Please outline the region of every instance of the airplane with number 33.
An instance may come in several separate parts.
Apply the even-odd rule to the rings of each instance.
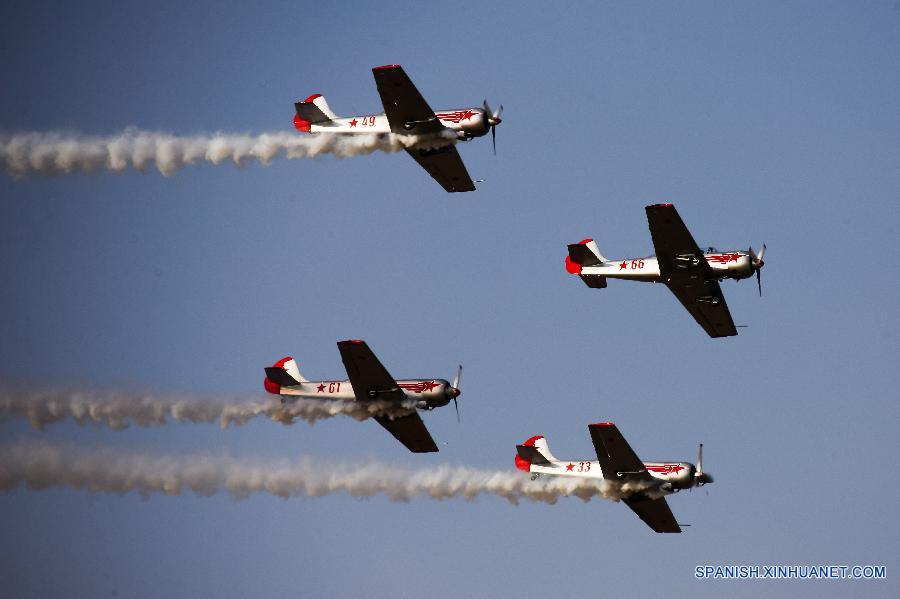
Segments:
[[[681,533],[681,527],[675,519],[666,501],[665,496],[682,490],[714,482],[713,477],[702,469],[702,443],[699,447],[697,465],[686,462],[641,462],[613,422],[602,422],[588,425],[597,456],[597,461],[568,461],[556,459],[549,450],[547,443],[543,436],[535,436],[517,446],[516,468],[531,473],[533,479],[543,476],[557,476],[604,480],[619,483],[632,482],[645,484],[645,490],[636,491],[623,498],[624,503],[637,514],[650,528],[659,533]]]
[[[738,250],[722,252],[711,247],[700,250],[672,203],[646,206],[646,213],[656,255],[637,259],[609,260],[602,255],[595,241],[589,238],[568,246],[569,253],[565,261],[567,272],[580,277],[587,286],[593,288],[606,288],[608,278],[665,283],[701,327],[713,338],[735,336],[737,332],[718,281],[728,278],[739,280],[751,277],[755,272],[761,297],[761,270],[764,265],[765,243],[757,254],[751,246],[746,252]]]
[[[501,123],[502,106],[494,113],[485,99],[482,107],[433,111],[399,64],[372,68],[376,84],[384,109],[384,114],[363,115],[340,117],[333,113],[322,94],[313,94],[303,101],[295,103],[294,127],[300,132],[354,135],[388,133],[417,136],[421,141],[406,150],[447,192],[475,191],[475,186],[454,145],[456,141],[467,141],[491,132],[495,155],[496,151],[495,127]]]
[[[290,356],[283,358],[270,367],[265,368],[264,386],[267,392],[281,396],[282,403],[287,403],[293,398],[317,399],[368,402],[375,401],[396,402],[398,408],[409,405],[408,413],[396,417],[374,416],[375,420],[413,453],[435,452],[440,451],[415,409],[428,410],[447,405],[453,399],[459,417],[457,398],[461,393],[459,388],[462,366],[458,369],[453,385],[443,379],[429,379],[395,380],[384,367],[365,342],[360,340],[346,340],[337,343],[349,380],[337,381],[309,381],[302,376],[295,360]]]

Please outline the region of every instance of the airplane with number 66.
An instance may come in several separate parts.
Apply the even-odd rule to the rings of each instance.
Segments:
[[[556,459],[552,454],[543,436],[535,436],[517,446],[516,468],[531,473],[533,479],[543,476],[556,476],[603,480],[620,483],[630,482],[644,483],[644,490],[633,492],[622,499],[650,528],[659,533],[681,533],[681,527],[675,519],[666,501],[665,496],[682,490],[714,482],[711,475],[702,470],[702,443],[699,447],[697,465],[686,462],[641,462],[612,421],[588,425],[597,456],[597,461],[569,461]]]
[[[264,386],[267,392],[281,396],[282,404],[298,398],[368,402],[375,401],[395,402],[398,408],[409,406],[405,414],[394,417],[377,415],[373,418],[413,453],[435,452],[439,450],[416,410],[429,410],[447,405],[452,399],[459,418],[457,398],[461,393],[459,388],[462,366],[458,369],[453,385],[443,379],[413,379],[395,380],[384,367],[365,342],[360,340],[346,340],[337,343],[349,380],[309,381],[302,376],[295,360],[289,356],[283,358],[270,367],[265,368]]]
[[[738,250],[722,252],[710,247],[700,250],[672,203],[646,206],[646,211],[655,254],[649,257],[611,261],[602,255],[595,241],[589,238],[568,246],[568,255],[565,261],[567,272],[580,277],[587,286],[593,288],[606,288],[608,278],[665,283],[701,327],[713,338],[738,335],[718,281],[728,278],[738,280],[756,276],[761,297],[761,270],[764,265],[765,243],[757,254],[751,246],[747,251]]]
[[[400,65],[385,65],[372,69],[376,84],[384,109],[384,113],[346,117],[339,117],[331,110],[322,94],[314,94],[295,104],[294,126],[299,132],[354,135],[388,133],[418,136],[419,142],[406,150],[447,192],[475,191],[475,186],[454,145],[458,141],[467,141],[491,132],[495,155],[496,151],[495,127],[501,123],[502,106],[494,113],[485,99],[482,107],[477,107],[434,111],[413,84]]]

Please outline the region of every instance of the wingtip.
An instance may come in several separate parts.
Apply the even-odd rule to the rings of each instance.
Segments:
[[[373,66],[373,71],[390,69],[401,68],[401,65],[397,64],[387,64],[389,65],[385,65],[374,67]]]
[[[609,421],[605,422],[599,422],[590,424],[589,426],[607,426],[607,427],[616,425],[613,422]]]

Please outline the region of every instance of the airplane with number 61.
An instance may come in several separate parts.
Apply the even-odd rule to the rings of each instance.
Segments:
[[[711,247],[700,249],[672,204],[658,204],[645,207],[655,254],[649,257],[611,261],[602,255],[595,241],[589,238],[568,246],[568,255],[565,261],[567,272],[580,277],[587,286],[593,288],[606,288],[608,278],[665,283],[702,328],[713,338],[738,335],[718,282],[727,278],[739,280],[751,277],[755,273],[761,297],[761,270],[764,265],[765,243],[757,254],[751,246],[747,251],[738,250],[722,252]]]
[[[459,417],[457,398],[461,393],[459,389],[462,367],[458,369],[453,385],[443,379],[413,379],[395,380],[384,367],[365,342],[360,340],[346,340],[337,343],[349,380],[309,381],[302,376],[295,360],[289,356],[283,358],[270,367],[265,368],[264,388],[267,392],[281,396],[282,404],[298,398],[367,402],[376,401],[396,402],[398,409],[409,405],[408,413],[397,417],[383,416],[374,416],[375,420],[413,453],[435,452],[439,450],[416,410],[429,410],[447,405],[452,399]]]
[[[551,453],[543,436],[535,436],[517,446],[516,468],[531,473],[533,479],[543,476],[556,476],[603,480],[620,483],[631,482],[646,483],[646,490],[630,493],[623,500],[650,528],[659,533],[677,533],[682,531],[666,501],[665,496],[682,490],[714,482],[711,475],[702,470],[702,443],[699,447],[697,465],[686,462],[641,462],[612,421],[588,425],[597,456],[597,461],[568,461],[556,459]]]
[[[330,108],[322,94],[314,94],[295,104],[294,126],[299,132],[353,135],[387,133],[417,136],[420,141],[413,146],[406,151],[448,192],[475,191],[475,186],[454,145],[458,141],[467,141],[491,132],[496,155],[496,140],[495,127],[501,123],[502,106],[494,113],[485,99],[482,107],[433,111],[399,64],[372,68],[376,84],[384,109],[384,113],[339,118]]]

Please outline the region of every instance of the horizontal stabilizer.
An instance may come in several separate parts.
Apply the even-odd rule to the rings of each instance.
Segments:
[[[597,289],[603,288],[607,288],[607,277],[600,275],[585,275],[583,274],[579,276],[585,284],[589,287]]]
[[[267,379],[283,387],[288,387],[300,385],[300,381],[295,380],[283,367],[274,366],[270,367],[266,367],[265,370]]]
[[[295,105],[296,112],[299,118],[308,123],[315,124],[321,124],[332,120],[337,117],[329,108],[324,96],[319,94],[315,94],[301,102],[296,102]]]
[[[538,449],[533,446],[517,445],[516,447],[519,457],[533,465],[547,465],[552,463],[542,455]]]
[[[601,264],[601,260],[584,243],[568,244],[569,256],[573,262],[582,266],[595,266]]]
[[[302,120],[312,124],[320,124],[331,120],[317,107],[310,103],[305,103],[297,102],[295,106],[297,114]]]

